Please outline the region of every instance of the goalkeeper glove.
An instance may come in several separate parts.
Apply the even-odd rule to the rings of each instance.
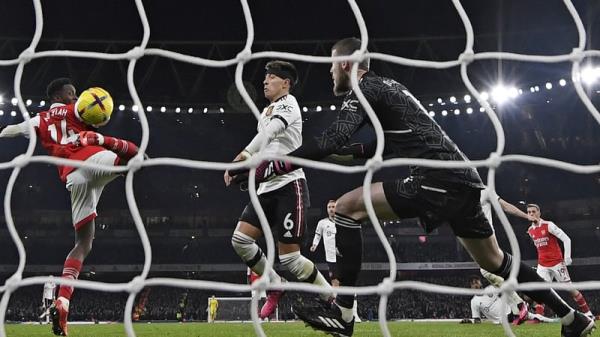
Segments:
[[[286,174],[296,169],[296,168],[292,163],[281,160],[277,160],[273,161],[263,161],[256,169],[256,173],[255,175],[257,183],[263,182],[268,180],[274,177]]]

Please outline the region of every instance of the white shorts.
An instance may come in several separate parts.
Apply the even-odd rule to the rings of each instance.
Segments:
[[[551,283],[554,279],[558,282],[564,283],[571,282],[571,281],[567,267],[563,261],[551,267],[547,267],[539,265],[537,267],[537,274],[546,281]]]
[[[66,188],[70,191],[71,196],[72,216],[73,225],[76,231],[80,229],[80,227],[96,218],[96,208],[104,187],[107,184],[119,175],[113,172],[109,172],[98,169],[78,168],[67,176]],[[118,159],[117,155],[113,152],[107,150],[96,153],[85,160],[85,162],[107,165],[115,165]]]

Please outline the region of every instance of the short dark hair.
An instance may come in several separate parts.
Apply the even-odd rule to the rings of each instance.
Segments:
[[[333,45],[332,50],[336,50],[338,56],[341,55],[350,55],[361,48],[361,40],[352,36],[351,38],[347,38],[340,40]],[[359,64],[359,68],[368,71],[370,66],[370,58],[366,58],[361,62]]]
[[[336,203],[337,201],[333,199],[329,199],[331,200],[328,200],[327,204],[332,203]]]
[[[477,275],[471,275],[469,278],[469,284],[473,284],[475,280],[476,281],[481,281],[481,278]]]
[[[531,204],[527,204],[527,208],[535,208],[539,211],[541,212],[541,209],[539,205],[538,204],[530,203]]]
[[[290,89],[295,86],[298,78],[298,73],[296,67],[290,62],[279,60],[274,60],[267,63],[265,67],[267,74],[272,74],[284,79],[288,79],[290,82]]]
[[[52,99],[55,94],[61,90],[66,85],[73,85],[71,79],[67,78],[57,78],[49,83],[46,90],[46,94],[49,99]]]

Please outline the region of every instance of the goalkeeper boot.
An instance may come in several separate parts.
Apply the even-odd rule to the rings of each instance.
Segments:
[[[518,304],[519,309],[519,313],[517,317],[513,320],[512,324],[516,326],[517,325],[519,325],[523,323],[527,320],[529,312],[528,311],[528,306],[526,302],[523,302]]]
[[[348,337],[352,336],[355,322],[354,317],[350,322],[346,322],[342,317],[341,311],[337,304],[334,303],[329,306],[324,306],[321,302],[315,305],[303,304],[298,304],[293,306],[293,312],[303,321],[312,328],[316,330],[322,331],[336,337]]]
[[[67,321],[68,313],[69,301],[64,298],[60,297],[52,304],[49,311],[52,322],[52,331],[54,335],[61,336],[68,336],[68,330]]]
[[[259,318],[264,319],[269,317],[275,312],[279,301],[285,292],[281,290],[268,290],[267,293],[267,299],[260,311]]]
[[[595,328],[594,321],[585,316],[583,313],[576,311],[574,314],[574,319],[572,323],[568,325],[562,325],[561,332],[561,337],[581,337],[588,336]]]

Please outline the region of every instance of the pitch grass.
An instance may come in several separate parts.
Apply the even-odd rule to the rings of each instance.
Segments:
[[[138,337],[255,337],[253,326],[248,323],[218,323],[214,324],[200,323],[186,323],[182,324],[174,323],[135,323],[134,328]],[[443,322],[438,323],[408,322],[390,322],[389,326],[392,336],[421,337],[498,337],[505,336],[501,326],[486,323],[475,325],[467,325]],[[311,329],[298,322],[293,323],[264,323],[263,327],[268,337],[322,337],[327,335]],[[123,324],[103,324],[101,325],[73,325],[69,327],[69,337],[117,337],[126,336],[124,331]],[[560,325],[556,323],[548,324],[522,325],[514,328],[515,336],[547,337],[560,336]],[[7,337],[51,337],[50,325],[6,325]],[[355,325],[354,337],[377,337],[382,336],[377,322],[364,322]]]

